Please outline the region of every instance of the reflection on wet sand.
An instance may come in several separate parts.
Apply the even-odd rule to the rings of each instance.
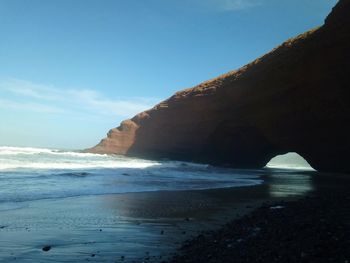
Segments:
[[[271,198],[275,197],[280,198],[300,196],[306,195],[308,193],[313,190],[312,177],[317,173],[310,171],[297,171],[293,172],[286,170],[275,170],[267,176],[267,182]]]

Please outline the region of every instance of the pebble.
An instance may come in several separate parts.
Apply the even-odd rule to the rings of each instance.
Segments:
[[[51,250],[51,246],[45,246],[41,249],[46,252],[50,250]]]

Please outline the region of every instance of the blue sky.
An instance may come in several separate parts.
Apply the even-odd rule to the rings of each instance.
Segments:
[[[168,97],[178,90],[190,87],[208,79],[237,68],[264,54],[287,39],[322,24],[325,18],[337,0],[143,0],[0,0],[0,145],[46,147],[79,149],[95,145],[109,129],[117,126],[121,120],[128,118]]]

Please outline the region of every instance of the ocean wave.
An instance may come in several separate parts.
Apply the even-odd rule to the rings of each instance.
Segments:
[[[59,155],[63,156],[82,157],[90,157],[103,156],[107,156],[105,155],[89,153],[85,153],[77,151],[67,151],[55,149],[38,148],[26,147],[18,147],[0,146],[0,156],[3,155],[31,155],[42,154]]]
[[[194,190],[240,186],[249,186],[262,183],[260,176],[262,172],[244,172],[237,170],[214,167],[209,165],[167,160],[155,161],[112,155],[100,155],[36,148],[0,147],[0,200],[10,202],[18,202],[51,198],[62,198],[74,196],[124,193],[131,192],[188,190]]]
[[[140,168],[138,169],[147,168],[152,166],[159,165],[157,163],[143,162],[124,162],[102,161],[98,162],[88,162],[84,163],[74,162],[70,163],[58,162],[30,162],[8,163],[0,163],[0,170],[4,170],[27,169],[39,169],[43,170],[52,169],[56,170],[85,169],[112,168]]]
[[[0,149],[0,171],[7,171],[20,169],[39,170],[57,170],[64,169],[62,170],[92,169],[115,168],[146,168],[160,164],[158,162],[113,155],[104,155],[87,153],[40,148],[18,147],[12,147],[2,146]]]

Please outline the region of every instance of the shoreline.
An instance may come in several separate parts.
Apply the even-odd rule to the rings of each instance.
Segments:
[[[274,171],[263,176],[264,183],[255,186],[226,188],[203,190],[146,192],[84,196],[55,199],[46,199],[35,201],[28,201],[24,207],[12,210],[0,211],[0,245],[2,249],[0,256],[0,262],[11,262],[16,259],[20,262],[70,262],[74,261],[107,262],[161,262],[165,260],[170,260],[177,248],[187,240],[195,238],[207,231],[216,231],[233,219],[237,220],[252,213],[262,205],[284,201],[292,201],[326,188],[338,188],[343,182],[336,182],[335,178],[330,176],[321,176],[317,173],[302,172],[298,171],[292,172]],[[46,246],[51,246],[50,250],[45,253],[42,249]]]
[[[197,235],[201,230],[219,226],[226,220],[221,213],[232,199],[228,196],[230,192],[235,192],[236,188],[228,188],[223,190],[219,189],[191,191],[147,192],[82,196],[53,199],[43,199],[23,202],[0,212],[0,262],[10,262],[14,261],[23,262],[79,262],[83,261],[98,262],[137,262],[146,255],[151,258],[150,262],[156,262],[173,252],[180,243],[190,237]],[[241,191],[249,192],[252,187],[242,187]],[[227,218],[236,210],[230,210]],[[49,251],[42,250],[47,247],[51,247]],[[246,201],[236,200],[245,204]],[[242,209],[247,209],[241,204]],[[218,205],[223,201],[222,206]]]
[[[16,209],[0,211],[0,245],[3,249],[0,253],[0,262],[11,262],[15,260],[19,262],[70,262],[74,261],[107,262],[140,262],[146,256],[147,262],[159,262],[169,259],[169,255],[174,252],[179,245],[186,240],[196,236],[204,230],[217,229],[232,218],[247,213],[264,202],[279,197],[271,197],[271,188],[272,182],[252,186],[214,189],[206,190],[141,192],[135,193],[85,196],[28,201]],[[47,246],[52,248],[48,251],[41,250]],[[282,185],[277,181],[275,186]]]

